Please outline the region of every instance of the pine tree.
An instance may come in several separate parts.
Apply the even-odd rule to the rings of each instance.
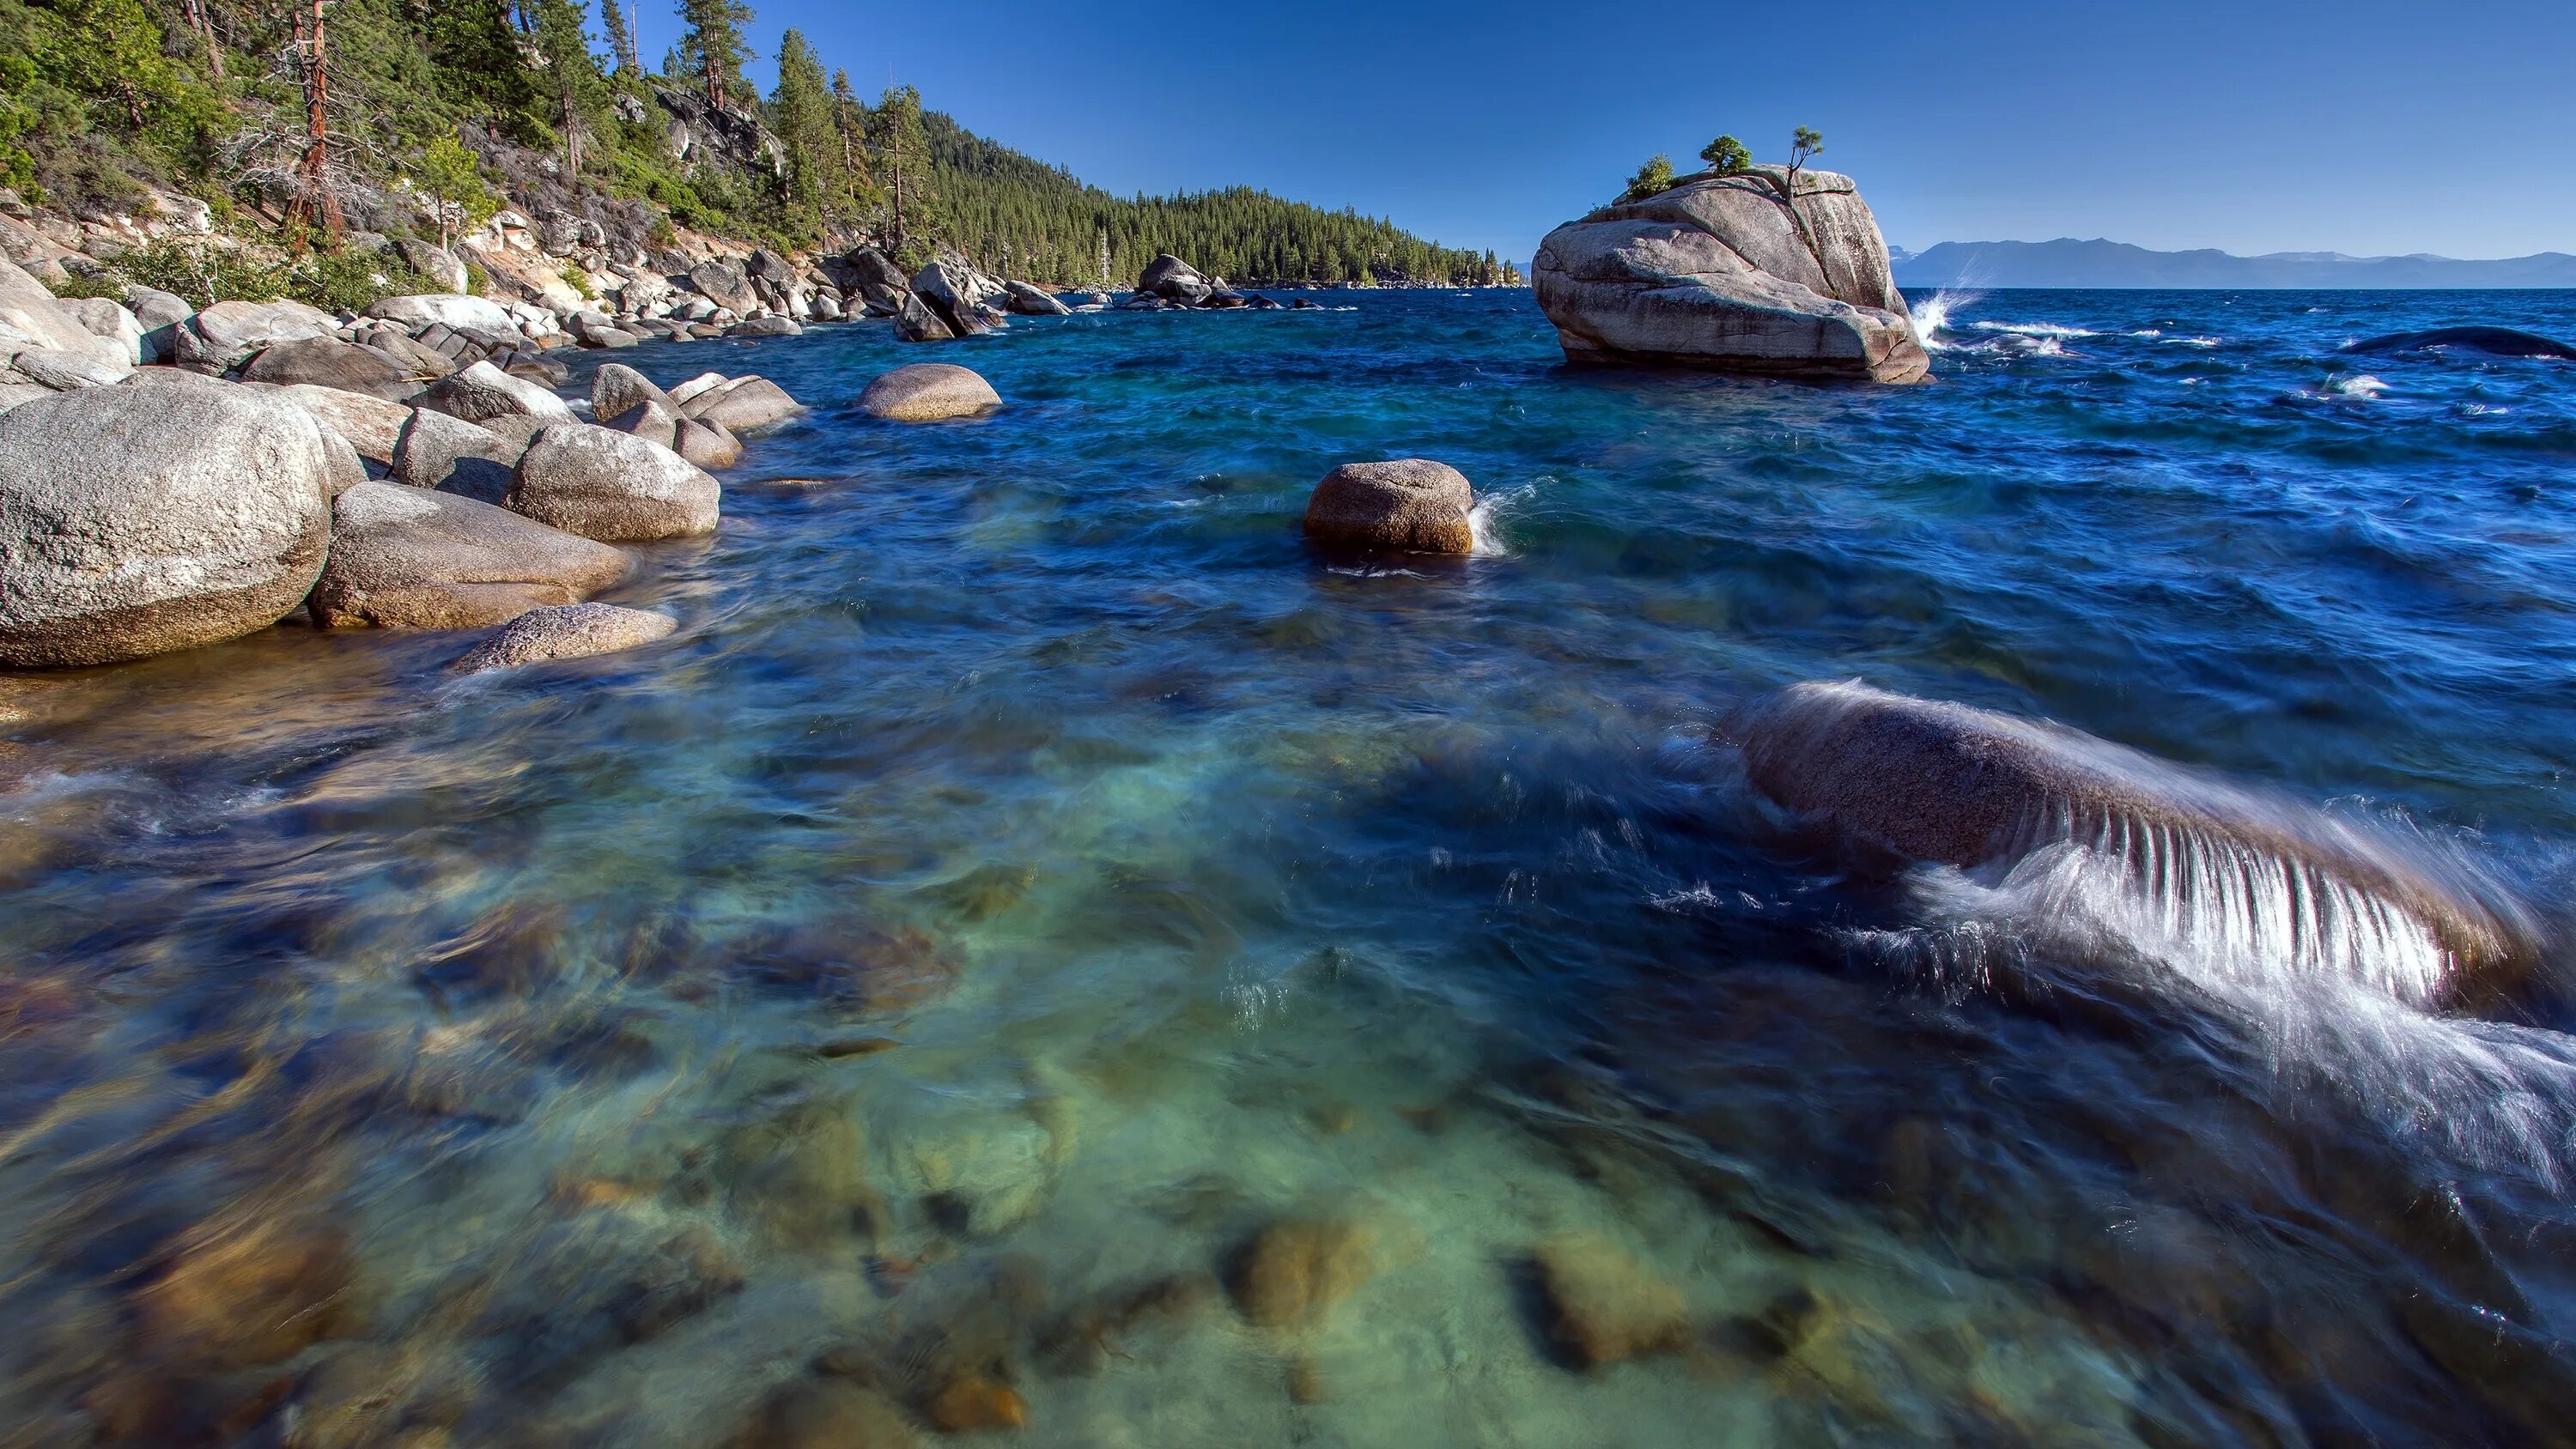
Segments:
[[[867,108],[857,99],[845,69],[834,69],[831,85],[832,127],[840,161],[839,173],[840,193],[830,206],[831,221],[846,222],[862,214],[875,201],[875,190],[867,160]]]
[[[778,79],[769,103],[771,123],[786,149],[789,165],[787,185],[793,203],[812,230],[819,234],[828,224],[827,206],[843,189],[837,173],[841,150],[834,124],[832,99],[818,58],[800,29],[785,30],[777,57]]]
[[[752,20],[752,9],[740,0],[679,0],[678,14],[686,28],[679,46],[679,56],[693,76],[702,82],[708,103],[719,110],[731,110],[731,100],[752,94],[740,71],[749,53],[741,29]]]
[[[620,73],[629,75],[640,74],[641,68],[637,54],[636,38],[630,22],[618,0],[600,0],[603,29],[615,66]]]
[[[606,82],[591,51],[580,0],[533,0],[534,40],[544,68],[543,84],[549,99],[550,118],[563,148],[567,173],[576,177],[581,170],[584,138],[606,104]],[[603,0],[613,8],[614,0]]]
[[[926,261],[930,239],[935,233],[928,185],[929,147],[919,94],[912,86],[888,87],[874,113],[874,152],[887,179],[889,207],[886,241],[888,253],[908,268],[917,261]]]

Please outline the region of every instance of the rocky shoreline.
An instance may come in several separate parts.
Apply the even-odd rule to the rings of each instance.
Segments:
[[[740,463],[747,438],[794,419],[805,406],[765,377],[707,372],[667,390],[617,362],[596,369],[586,417],[556,393],[571,371],[553,352],[719,337],[789,337],[808,326],[880,316],[904,342],[956,341],[1007,326],[1010,318],[1107,310],[1113,298],[993,279],[952,256],[906,277],[871,246],[802,271],[769,254],[703,261],[672,277],[632,278],[602,310],[452,293],[396,296],[339,316],[296,301],[189,303],[139,285],[121,300],[57,298],[27,270],[0,260],[0,668],[106,665],[228,640],[295,618],[318,628],[510,629],[459,656],[461,669],[575,657],[667,636],[672,619],[589,602],[632,571],[622,546],[703,535],[717,527],[723,489],[711,473]],[[897,369],[872,383],[855,405],[890,422],[976,416],[1002,401],[971,369],[926,363]],[[1164,255],[1116,307],[1125,311],[1281,308]]]

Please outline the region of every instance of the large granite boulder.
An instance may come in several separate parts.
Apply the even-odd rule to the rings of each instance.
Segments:
[[[961,262],[937,261],[928,264],[911,280],[912,293],[957,337],[970,337],[992,330],[995,324],[988,312],[991,300],[1004,294],[999,284]]]
[[[261,302],[225,301],[203,308],[171,328],[168,353],[177,365],[208,373],[220,373],[233,368],[261,349],[281,343],[333,336],[338,324],[331,315],[309,305],[292,301]]]
[[[467,422],[479,422],[514,414],[555,422],[572,421],[573,415],[568,405],[548,388],[505,372],[485,360],[433,382],[422,395],[422,405]]]
[[[308,600],[314,622],[322,627],[473,628],[503,623],[537,607],[574,603],[625,578],[629,558],[616,547],[580,538],[474,499],[395,484],[369,482],[349,490],[336,500],[329,558]]]
[[[1025,281],[1012,280],[1004,283],[1006,310],[1022,315],[1041,316],[1068,315],[1071,309],[1045,290]]]
[[[446,491],[489,503],[500,503],[515,482],[517,465],[527,448],[488,429],[426,408],[410,412],[397,441],[389,469],[394,480],[408,486]]]
[[[138,364],[157,359],[157,353],[145,345],[146,328],[132,311],[116,301],[104,298],[62,299],[62,308],[93,335],[116,343],[121,361]]]
[[[640,542],[710,533],[717,525],[721,488],[714,478],[665,447],[615,430],[582,423],[560,423],[540,432],[518,464],[516,480],[503,503],[514,512],[584,537],[609,542]]]
[[[130,366],[136,358],[116,342],[96,335],[63,306],[43,284],[11,261],[0,260],[0,351],[32,347],[57,349],[111,363]]]
[[[606,363],[594,375],[592,387],[592,418],[602,425],[625,427],[621,421],[628,413],[650,401],[670,405],[669,395],[637,370],[619,363]]]
[[[403,370],[378,351],[330,337],[315,337],[273,344],[258,351],[242,366],[238,375],[244,380],[284,385],[309,384],[392,400],[404,399],[420,391],[419,385],[407,379]]]
[[[1159,255],[1142,270],[1135,291],[1184,305],[1195,305],[1206,300],[1215,289],[1213,285],[1196,269],[1176,256],[1167,253]]]
[[[957,340],[959,334],[919,297],[907,291],[903,295],[898,308],[893,315],[893,329],[898,340],[906,342],[931,342]]]
[[[455,672],[468,674],[535,663],[573,659],[622,650],[667,637],[677,626],[671,615],[596,603],[584,603],[535,609],[515,619],[458,659],[452,667]]]
[[[850,294],[856,296],[867,310],[875,314],[891,316],[900,311],[910,292],[908,280],[893,262],[871,245],[853,249],[841,258],[836,268]]]
[[[759,375],[745,375],[689,396],[676,398],[683,417],[718,424],[737,434],[777,425],[804,411],[802,405],[775,383]]]
[[[280,386],[273,394],[304,409],[327,431],[347,440],[362,459],[390,471],[405,427],[414,412],[410,407],[375,396],[311,384]]]
[[[2475,998],[2516,985],[2537,960],[2535,930],[2520,908],[2454,863],[2412,852],[2393,839],[2059,725],[1844,683],[1808,682],[1750,701],[1727,716],[1720,733],[1741,747],[1751,783],[1771,799],[1873,849],[1909,860],[1974,867],[2006,862],[2064,841],[2088,846],[2126,867],[2152,918],[2232,932],[2279,920],[2291,954],[2348,948],[2356,958],[2374,938],[2392,945],[2364,960],[2311,961],[2317,969],[2353,969],[2412,960],[2447,969],[2440,980],[2391,980],[2373,983],[2421,1002]],[[2439,949],[2410,952],[2401,945],[2409,922]]]
[[[103,360],[93,352],[34,347],[19,351],[0,350],[7,366],[29,381],[54,391],[111,386],[128,377],[134,369],[124,362]]]
[[[510,312],[499,303],[483,297],[453,294],[427,294],[385,298],[364,309],[364,316],[397,322],[417,332],[435,323],[453,330],[469,330],[516,336],[521,332]]]
[[[999,407],[1001,400],[989,383],[972,369],[948,364],[924,363],[901,366],[873,380],[856,401],[860,411],[877,418],[908,422],[932,421],[975,416]]]
[[[461,294],[467,291],[470,280],[463,261],[452,252],[431,242],[402,237],[390,242],[388,248],[407,267],[445,288],[448,292]]]
[[[1849,178],[1830,172],[1800,171],[1791,202],[1783,169],[1769,166],[1740,175],[1696,177],[1650,198],[1609,206],[1550,232],[1532,263],[1535,297],[1557,329],[1568,360],[1663,363],[1773,375],[1915,382],[1928,375],[1928,359],[1893,280],[1885,246],[1872,214]]]
[[[728,259],[712,259],[693,266],[686,274],[689,285],[700,295],[723,307],[744,315],[760,305],[744,265]]]
[[[121,386],[58,394],[0,412],[0,666],[45,667],[111,663],[230,639],[273,624],[302,602],[321,570],[330,543],[330,457],[321,428],[299,407],[258,390],[208,382],[197,386]]]
[[[1321,544],[1422,553],[1469,554],[1475,543],[1469,516],[1474,500],[1468,479],[1449,466],[1425,458],[1384,461],[1343,464],[1331,470],[1313,491],[1302,523],[1306,534]]]

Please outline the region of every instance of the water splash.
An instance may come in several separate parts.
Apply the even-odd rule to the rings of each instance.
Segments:
[[[1917,336],[1927,350],[1936,351],[1946,350],[1955,344],[1939,335],[1948,328],[1952,313],[1972,305],[1982,298],[1982,293],[1944,290],[1913,304],[1910,314]]]
[[[1518,487],[1479,495],[1468,515],[1473,541],[1472,556],[1496,558],[1511,556],[1509,540],[1501,525],[1537,494],[1536,484],[1526,484]]]

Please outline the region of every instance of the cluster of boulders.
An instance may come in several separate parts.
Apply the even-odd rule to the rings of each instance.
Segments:
[[[587,422],[552,389],[563,375],[499,305],[455,296],[391,299],[363,318],[336,319],[296,304],[225,304],[161,321],[156,297],[112,310],[59,303],[21,269],[0,261],[0,666],[77,666],[133,659],[238,637],[303,611],[316,627],[513,628],[466,655],[464,667],[574,656],[667,635],[669,617],[582,602],[628,575],[624,545],[700,535],[716,528],[722,488],[706,470],[740,458],[739,434],[780,423],[801,409],[767,378],[708,373],[667,391],[617,363],[599,369]]]
[[[1188,309],[1223,310],[1243,308],[1258,310],[1278,309],[1283,305],[1266,296],[1248,295],[1228,286],[1224,278],[1206,276],[1178,257],[1167,253],[1159,255],[1141,272],[1136,289],[1117,306],[1122,310],[1149,311]],[[1313,306],[1301,300],[1300,306]]]

